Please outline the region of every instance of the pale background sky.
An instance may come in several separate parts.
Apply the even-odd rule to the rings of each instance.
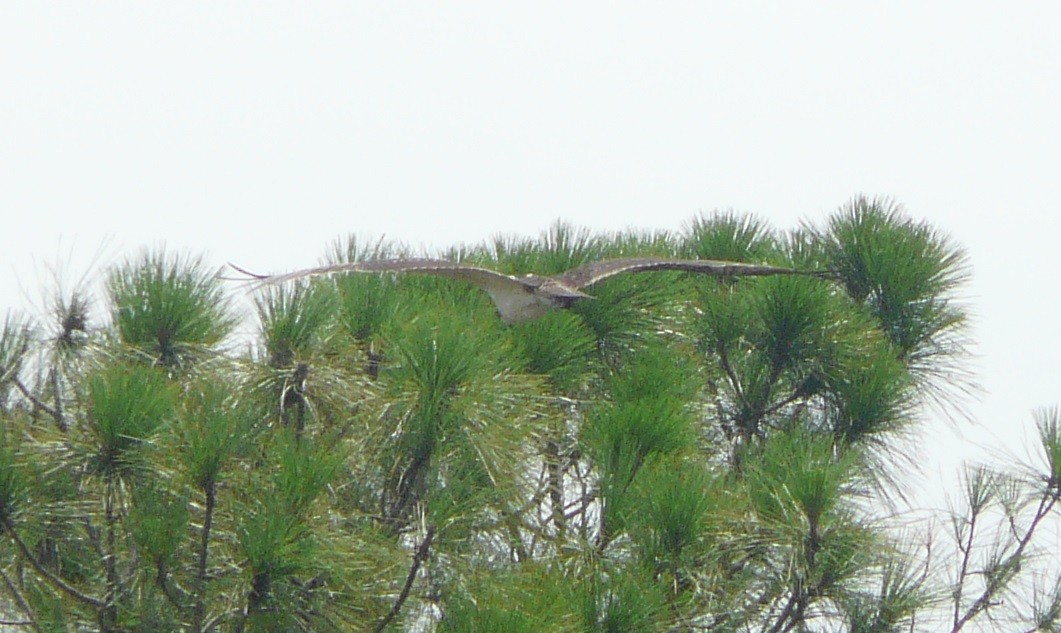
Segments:
[[[924,487],[939,490],[962,458],[1025,453],[1033,408],[1061,403],[1061,347],[1056,272],[1061,260],[1061,6],[1060,2],[717,3],[509,2],[453,3],[7,2],[0,7],[0,311],[30,306],[56,266],[73,280],[96,258],[106,265],[155,243],[206,255],[213,265],[232,260],[254,270],[281,271],[317,263],[331,240],[353,232],[438,248],[502,233],[536,235],[557,218],[603,231],[632,227],[676,230],[697,213],[719,209],[755,212],[781,229],[818,221],[856,194],[890,196],[967,247],[975,275],[965,295],[975,312],[976,370],[986,393],[969,408],[977,422],[947,425],[935,417],[926,427]]]

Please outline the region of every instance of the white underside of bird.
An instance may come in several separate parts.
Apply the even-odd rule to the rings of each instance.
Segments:
[[[592,296],[559,283],[554,280],[534,275],[527,275],[515,283],[510,279],[493,276],[485,276],[478,285],[487,292],[494,304],[501,319],[508,325],[533,320],[541,317],[551,310],[570,307],[574,302],[583,299],[592,299]]]

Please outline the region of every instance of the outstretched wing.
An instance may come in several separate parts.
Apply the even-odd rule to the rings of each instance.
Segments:
[[[228,265],[259,285],[272,285],[309,277],[349,273],[373,273],[396,272],[419,274],[427,274],[464,281],[472,284],[487,292],[505,320],[515,320],[531,299],[534,286],[521,279],[484,268],[444,260],[430,259],[384,259],[349,263],[333,264],[276,275],[262,275],[253,273],[232,264]]]
[[[754,276],[803,274],[807,273],[793,269],[765,265],[713,260],[687,260],[656,258],[623,258],[597,261],[570,270],[556,277],[558,281],[573,288],[584,288],[605,279],[621,273],[661,270],[678,270],[717,276]]]
[[[229,263],[232,268],[263,285],[272,285],[309,277],[358,272],[362,273],[379,272],[401,272],[427,274],[466,281],[488,290],[493,287],[502,288],[510,287],[524,291],[525,283],[519,279],[484,268],[443,260],[419,258],[408,259],[386,259],[334,264],[275,275],[266,275],[256,274]]]

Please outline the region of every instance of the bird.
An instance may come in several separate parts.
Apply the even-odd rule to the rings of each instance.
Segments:
[[[308,277],[349,273],[374,273],[397,272],[426,274],[468,282],[482,289],[490,296],[503,322],[510,325],[538,319],[552,309],[567,309],[582,300],[593,299],[583,289],[613,276],[625,273],[666,270],[684,271],[720,277],[737,276],[816,275],[820,273],[773,266],[729,261],[634,257],[597,260],[552,276],[530,274],[519,276],[508,275],[483,267],[440,259],[418,258],[383,259],[333,264],[276,275],[256,274],[230,263],[231,267],[259,285],[273,285]]]

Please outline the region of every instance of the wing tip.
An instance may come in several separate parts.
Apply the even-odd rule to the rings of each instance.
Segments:
[[[219,279],[230,281],[263,281],[269,279],[270,275],[265,275],[252,272],[231,262],[227,262],[227,266],[242,275],[241,277],[234,276],[218,275]]]

